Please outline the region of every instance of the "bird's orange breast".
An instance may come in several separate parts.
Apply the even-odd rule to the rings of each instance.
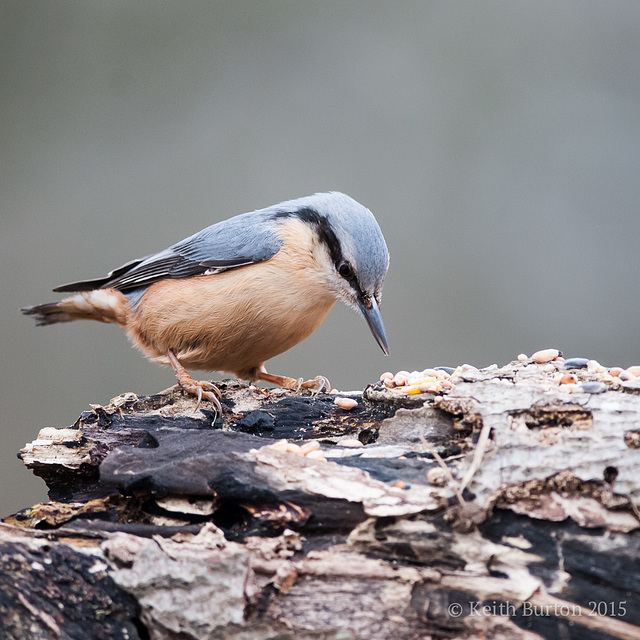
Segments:
[[[308,336],[320,325],[337,299],[325,284],[318,261],[325,258],[308,225],[294,219],[284,221],[281,230],[283,246],[271,260],[212,275],[161,281],[151,285],[130,314],[127,327],[130,338],[149,357],[167,364],[166,352],[171,348],[186,368],[230,372],[241,378],[253,379],[257,369],[267,360],[287,350]]]

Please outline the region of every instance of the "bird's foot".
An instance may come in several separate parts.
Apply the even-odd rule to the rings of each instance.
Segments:
[[[171,364],[174,369],[179,387],[188,394],[197,397],[197,403],[194,413],[198,411],[202,400],[206,400],[214,404],[215,410],[221,415],[223,410],[220,401],[222,396],[220,391],[212,382],[195,380],[184,368],[179,362],[173,353],[169,350],[168,354]]]
[[[300,383],[298,388],[310,389],[311,391],[322,392],[329,392],[331,388],[331,385],[328,379],[324,376],[317,376],[310,380],[305,381],[299,380]]]
[[[222,415],[222,407],[220,402],[221,396],[220,390],[212,383],[208,381],[201,381],[193,379],[189,374],[189,380],[184,380],[178,379],[178,384],[183,391],[190,395],[197,397],[197,403],[194,412],[197,412],[203,399],[213,403],[216,411]]]
[[[317,376],[313,379],[304,381],[303,378],[295,379],[290,377],[273,375],[265,372],[258,372],[258,379],[267,382],[277,385],[281,387],[295,390],[306,389],[317,392],[329,391],[331,387],[328,379],[323,376]]]

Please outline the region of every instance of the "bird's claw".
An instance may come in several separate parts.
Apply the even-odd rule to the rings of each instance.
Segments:
[[[298,391],[301,388],[308,389],[315,393],[328,392],[331,388],[329,380],[324,376],[317,376],[310,380],[306,381],[302,381],[302,377],[298,381]]]
[[[270,374],[264,371],[258,373],[257,379],[289,389],[293,390],[297,392],[303,389],[308,389],[315,392],[329,391],[331,387],[328,379],[323,376],[316,376],[314,379],[305,381],[301,378],[298,379]]]
[[[220,390],[214,385],[207,381],[199,381],[193,379],[187,380],[179,381],[179,386],[184,392],[197,398],[196,406],[194,410],[194,414],[198,411],[203,400],[211,402],[214,406],[216,412],[221,415],[222,413],[222,407],[220,402],[221,394]]]
[[[216,385],[209,381],[203,380],[205,381],[197,381],[197,383],[204,391],[208,391],[213,392],[219,401],[223,397],[219,389]]]
[[[166,355],[175,373],[179,387],[188,394],[198,397],[194,413],[198,411],[202,400],[204,399],[213,403],[217,413],[221,415],[222,411],[220,400],[222,396],[218,388],[212,383],[208,381],[197,381],[187,372],[172,350],[168,350]]]

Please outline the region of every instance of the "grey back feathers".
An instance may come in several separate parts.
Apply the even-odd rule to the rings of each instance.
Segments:
[[[148,286],[154,282],[168,278],[184,278],[216,272],[267,260],[277,253],[281,243],[275,232],[272,217],[266,214],[267,209],[236,216],[210,226],[160,252],[141,259],[132,261],[113,271],[104,278],[73,283],[59,287],[53,291],[84,291],[99,288],[112,288],[127,292]]]
[[[386,245],[378,224],[370,211],[345,194],[337,192],[328,192],[288,201],[263,209],[233,217],[210,226],[160,252],[125,264],[102,278],[77,282],[57,287],[54,291],[85,291],[102,288],[113,288],[128,293],[142,290],[154,282],[169,278],[183,278],[220,272],[267,260],[275,255],[282,246],[277,232],[279,218],[297,217],[314,226],[322,241],[326,243],[337,269],[339,261],[349,260],[358,278],[358,283],[363,290],[372,293],[379,292],[382,287],[389,260]]]

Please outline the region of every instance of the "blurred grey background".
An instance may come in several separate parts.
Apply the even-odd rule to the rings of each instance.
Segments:
[[[636,0],[515,2],[431,0],[301,2],[297,0],[207,2],[86,0],[49,2],[5,0],[0,4],[0,133],[1,383],[0,516],[47,498],[43,483],[22,467],[15,453],[45,425],[69,426],[90,403],[105,403],[120,392],[154,393],[175,383],[172,372],[143,360],[118,328],[90,322],[36,329],[18,308],[57,299],[50,288],[65,282],[100,275],[134,257],[157,251],[213,222],[287,199],[329,189],[343,190],[373,210],[385,234],[392,258],[382,307],[393,354],[385,360],[361,318],[339,306],[311,338],[268,364],[271,372],[295,376],[327,375],[339,389],[359,389],[385,371],[440,365],[506,363],[521,353],[555,345],[568,355],[594,357],[608,366],[640,364],[638,256],[640,231],[640,8]]]

